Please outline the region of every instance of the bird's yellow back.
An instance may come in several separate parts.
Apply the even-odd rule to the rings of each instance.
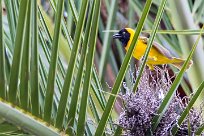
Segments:
[[[147,63],[146,63],[149,67],[150,69],[154,69],[154,65],[168,64],[172,64],[178,68],[182,68],[181,67],[185,60],[178,58],[172,57],[172,56],[168,50],[163,47],[159,44],[155,42],[153,42],[153,44],[152,48],[151,48],[148,56]],[[118,38],[122,43],[126,51],[128,51],[129,48],[133,39],[134,34],[135,32],[133,29],[129,28],[124,28],[126,29],[122,29],[119,33],[115,35],[115,38]],[[144,56],[147,46],[147,44],[148,38],[144,37],[139,37],[137,43],[138,44],[134,46],[136,46],[133,53],[133,57],[139,60]],[[189,64],[189,68],[192,63],[192,60]]]
[[[165,61],[170,61],[168,60],[170,59],[165,56],[157,49],[153,46],[152,47],[149,53],[148,58],[147,65],[148,63],[153,64],[162,64],[167,62]],[[140,37],[137,42],[136,48],[135,49],[133,55],[136,59],[140,60],[143,56],[146,50],[147,46],[147,42],[145,38],[146,37]],[[130,46],[135,32],[133,32],[135,31],[129,28],[126,28],[127,30],[130,34],[130,39],[125,47],[126,51],[128,50]]]

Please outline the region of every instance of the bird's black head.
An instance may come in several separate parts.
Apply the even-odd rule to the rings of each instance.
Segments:
[[[125,29],[121,29],[118,33],[113,35],[114,40],[115,39],[119,39],[123,46],[126,46],[128,42],[130,39],[130,33],[124,28]]]

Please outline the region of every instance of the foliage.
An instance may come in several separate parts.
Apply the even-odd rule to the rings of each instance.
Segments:
[[[185,65],[176,78],[158,110],[159,116],[155,116],[153,120],[157,120],[152,129],[155,130],[171,101],[173,95],[180,86],[187,96],[197,88],[199,88],[197,93],[193,96],[193,100],[184,111],[180,120],[180,126],[193,105],[195,107],[200,105],[204,94],[202,90],[204,78],[204,74],[202,69],[204,64],[203,59],[204,52],[202,47],[203,31],[200,30],[204,22],[203,13],[204,0],[191,0],[185,1],[185,6],[181,6],[182,0],[175,1],[157,0],[142,0],[120,1],[112,0],[110,4],[108,0],[85,0],[81,1],[67,0],[0,0],[0,27],[0,110],[0,134],[39,135],[62,135],[66,134],[75,135],[95,135],[93,134],[106,135],[118,135],[123,132],[120,127],[115,125],[120,113],[122,104],[117,98],[119,92],[125,93],[125,89],[120,86],[124,80],[129,88],[132,86],[132,79],[137,77],[129,77],[130,73],[125,71],[139,63],[131,58],[134,46],[125,54],[122,48],[117,41],[112,41],[112,30],[128,26],[136,29],[135,37],[132,46],[136,43],[140,33],[146,36],[150,34],[149,49],[151,48],[151,43],[154,39],[159,42],[168,49],[176,56],[180,56],[188,59],[185,64],[193,57],[194,64],[192,68],[185,73]],[[134,89],[137,93],[138,84],[145,68],[145,59],[144,59]],[[176,74],[178,70],[168,67],[168,70]],[[203,129],[203,124],[197,133],[202,133]],[[147,58],[148,49],[143,57]],[[108,85],[112,88],[110,94]],[[175,128],[174,132],[175,134],[178,128]]]

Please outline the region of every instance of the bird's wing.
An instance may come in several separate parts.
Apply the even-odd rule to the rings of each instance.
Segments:
[[[170,59],[172,59],[172,55],[171,54],[168,50],[163,47],[161,47],[163,46],[156,42],[153,42],[153,47],[159,52],[165,56]],[[139,37],[140,41],[141,40],[146,44],[147,44],[148,38],[146,37]]]

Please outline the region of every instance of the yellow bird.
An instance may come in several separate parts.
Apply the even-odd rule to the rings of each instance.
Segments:
[[[153,45],[149,53],[148,58],[146,63],[150,70],[154,70],[154,66],[157,65],[167,64],[171,64],[179,69],[181,69],[182,66],[185,60],[180,58],[173,57],[167,49],[166,49],[156,42],[153,42]],[[135,32],[133,29],[129,28],[125,28],[121,30],[116,34],[114,35],[113,36],[114,39],[119,39],[127,52],[129,48],[133,39],[134,34]],[[147,47],[147,44],[148,38],[144,37],[139,37],[136,47],[133,52],[133,57],[139,60],[144,56],[145,51]],[[193,63],[192,59],[188,65],[187,70]]]

